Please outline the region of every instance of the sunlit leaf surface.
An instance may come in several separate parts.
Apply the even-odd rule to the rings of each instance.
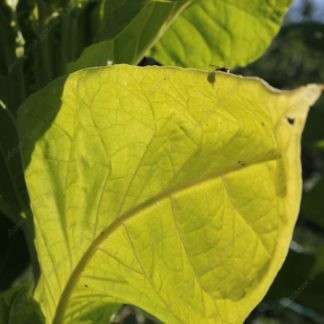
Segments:
[[[41,306],[48,323],[76,323],[83,320],[105,324],[114,311],[116,303],[134,304],[167,323],[241,323],[263,297],[286,256],[299,207],[301,189],[300,138],[309,106],[317,99],[321,91],[320,86],[311,85],[287,92],[275,90],[259,79],[242,77],[220,72],[211,73],[189,69],[148,67],[144,68],[118,65],[109,68],[86,69],[59,79],[29,98],[20,110],[19,118],[20,138],[26,143],[22,149],[26,178],[32,203],[42,202],[35,211],[36,242],[42,274],[35,295]],[[26,136],[31,129],[36,133],[32,140]]]

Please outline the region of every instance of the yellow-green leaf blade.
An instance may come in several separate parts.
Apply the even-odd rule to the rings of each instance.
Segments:
[[[288,0],[283,1],[279,0],[271,1],[246,0],[242,1],[224,0],[219,1],[211,0],[202,0],[195,3],[180,15],[150,53],[156,60],[165,65],[174,65],[188,67],[207,68],[212,64],[221,67],[225,66],[233,68],[239,66],[244,66],[255,60],[262,55],[279,29],[284,15],[292,1]]]
[[[122,65],[109,68],[83,70],[56,81],[27,101],[20,111],[20,135],[22,139],[29,129],[38,125],[37,141],[26,141],[23,152],[27,184],[33,203],[45,196],[47,202],[35,210],[36,241],[42,273],[36,296],[49,323],[76,322],[84,318],[91,320],[93,309],[123,303],[135,304],[167,323],[241,323],[264,295],[285,258],[299,207],[301,184],[299,154],[300,138],[308,108],[322,92],[320,86],[312,85],[289,92],[276,91],[257,79],[240,77],[219,72],[210,74],[202,71],[151,67],[141,68]],[[41,123],[50,111],[55,120]],[[103,323],[109,319],[104,315],[95,323]]]

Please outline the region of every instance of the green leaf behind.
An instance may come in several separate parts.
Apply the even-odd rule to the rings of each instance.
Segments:
[[[0,324],[42,324],[44,323],[44,319],[42,315],[38,304],[31,298],[32,292],[32,287],[29,285],[22,285],[10,289],[0,295]]]
[[[241,1],[229,0],[200,0],[183,12],[152,50],[150,54],[158,61],[165,65],[174,65],[187,67],[208,68],[211,64],[221,67],[226,66],[232,68],[239,66],[244,66],[253,61],[263,54],[273,38],[279,30],[283,17],[289,6],[291,0],[260,1],[256,0],[245,0]]]
[[[0,211],[10,218],[14,222],[21,221],[20,214],[27,208],[28,204],[27,193],[24,180],[19,151],[22,145],[19,141],[15,122],[14,118],[8,110],[3,108],[0,103]]]
[[[152,46],[168,27],[178,14],[192,2],[192,0],[180,0],[178,1],[147,1],[146,5],[139,11],[137,7],[133,9],[138,13],[133,19],[132,18],[126,26],[124,21],[123,24],[124,28],[118,33],[113,29],[116,34],[112,39],[108,29],[105,40],[102,31],[100,37],[101,41],[85,48],[81,55],[76,61],[69,64],[67,70],[70,72],[87,67],[112,65],[114,63],[120,63],[137,64],[143,58],[146,51],[152,47]],[[128,14],[126,8],[122,5],[120,9],[125,9],[124,15]]]

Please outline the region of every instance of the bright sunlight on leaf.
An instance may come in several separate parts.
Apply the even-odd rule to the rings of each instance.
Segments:
[[[41,305],[47,323],[77,323],[88,320],[92,323],[107,323],[118,303],[134,304],[167,323],[241,323],[264,296],[286,256],[299,208],[301,190],[300,139],[308,109],[320,95],[321,86],[312,85],[285,92],[274,89],[257,78],[245,78],[221,72],[205,72],[191,69],[148,67],[144,68],[117,65],[112,67],[83,70],[56,80],[29,98],[19,110],[19,126],[26,180],[34,211],[36,242],[41,271],[35,297]],[[43,203],[35,208],[39,199]]]
[[[227,66],[233,68],[237,66],[243,66],[254,61],[263,54],[273,38],[279,30],[282,19],[292,0],[278,0],[270,1],[248,0],[235,1],[231,0],[200,0],[183,12],[153,49],[151,53],[155,59],[165,65],[178,65],[188,67],[206,68],[212,63],[219,66]]]

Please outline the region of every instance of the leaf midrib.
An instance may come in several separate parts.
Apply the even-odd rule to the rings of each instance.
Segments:
[[[151,207],[158,202],[168,197],[177,193],[224,176],[232,172],[238,171],[249,167],[281,159],[281,155],[278,153],[275,155],[252,162],[243,166],[239,165],[219,173],[198,179],[187,184],[167,190],[147,200],[126,212],[118,218],[99,234],[95,240],[90,245],[83,255],[79,262],[74,269],[68,281],[58,302],[53,321],[53,324],[62,324],[64,319],[67,304],[73,290],[76,285],[77,284],[81,274],[95,253],[99,245],[104,241],[120,226],[126,221],[135,216],[139,212]]]

